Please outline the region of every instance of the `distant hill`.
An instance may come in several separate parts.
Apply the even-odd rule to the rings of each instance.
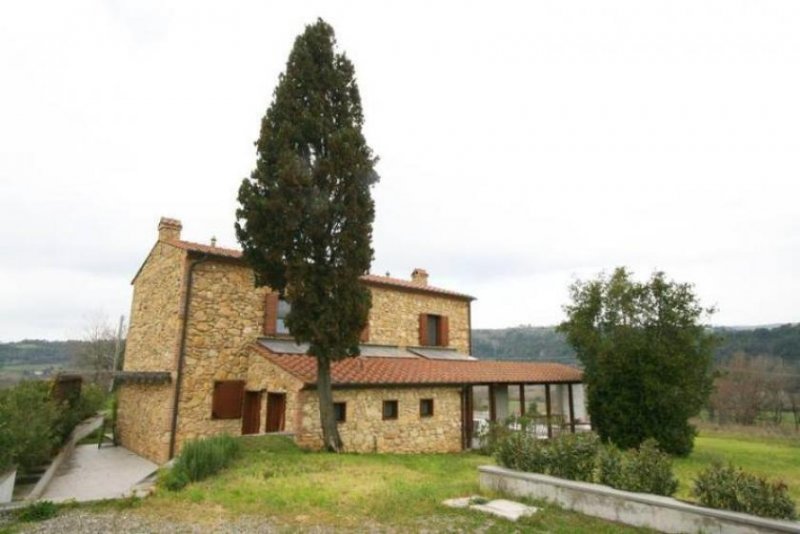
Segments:
[[[18,342],[0,343],[0,368],[13,366],[44,365],[64,366],[69,363],[73,354],[86,342],[73,340],[63,341],[24,340]]]
[[[519,326],[505,329],[473,329],[473,354],[477,357],[485,359],[507,359],[577,363],[574,352],[561,335],[552,327]],[[715,352],[716,360],[723,360],[740,351],[753,356],[762,354],[780,357],[789,362],[800,363],[800,324],[788,324],[779,326],[751,327],[714,327],[714,331],[720,338],[720,343]]]

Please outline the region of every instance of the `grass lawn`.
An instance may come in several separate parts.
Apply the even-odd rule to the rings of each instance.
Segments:
[[[511,530],[538,532],[577,532],[608,533],[641,531],[545,505],[539,513],[516,524],[473,511],[448,509],[440,504],[444,499],[479,493],[477,466],[491,462],[490,458],[472,453],[404,455],[382,454],[347,454],[337,455],[301,451],[290,440],[280,437],[254,437],[245,439],[246,452],[233,466],[216,476],[173,493],[161,489],[138,507],[138,513],[194,522],[218,521],[221,516],[247,515],[264,517],[278,525],[293,529],[318,526],[362,529],[391,527],[403,531],[468,531],[505,532]]]
[[[689,500],[693,477],[701,470],[708,466],[715,458],[727,462],[731,462],[744,469],[772,479],[781,479],[788,485],[790,493],[800,508],[800,439],[748,434],[743,432],[731,432],[703,429],[695,441],[694,450],[688,458],[675,460],[674,465],[676,474],[681,482],[677,497]]]

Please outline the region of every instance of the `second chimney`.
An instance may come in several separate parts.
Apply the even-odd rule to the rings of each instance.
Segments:
[[[426,270],[419,268],[415,268],[411,275],[411,280],[415,285],[424,286],[428,286],[428,273]]]
[[[158,237],[160,241],[169,240],[180,240],[181,235],[182,225],[180,220],[163,217],[160,220],[158,227]]]

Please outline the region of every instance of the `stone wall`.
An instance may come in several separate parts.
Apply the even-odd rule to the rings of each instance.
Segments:
[[[117,431],[122,445],[136,453],[160,465],[168,460],[171,423],[171,412],[174,388],[172,383],[155,385],[151,384],[121,384],[117,391],[118,398]]]
[[[461,412],[460,389],[455,387],[410,387],[406,388],[380,388],[334,389],[334,402],[346,402],[346,422],[339,423],[339,430],[346,452],[398,452],[402,453],[453,452],[461,451]],[[296,439],[299,445],[311,448],[319,448],[322,444],[317,393],[312,390],[300,391],[301,423],[296,433]],[[399,418],[392,420],[382,420],[383,400],[398,400]],[[434,399],[434,415],[430,417],[420,417],[420,399]]]
[[[127,371],[167,371],[175,374],[180,335],[181,311],[186,252],[174,246],[159,240],[154,246],[134,280],[133,296],[123,369]],[[121,384],[118,389],[118,414],[117,429],[121,445],[157,463],[168,461],[169,440],[174,389],[174,383],[159,385]]]
[[[124,365],[124,371],[174,371],[179,340],[180,320],[185,257],[184,251],[164,242],[157,242],[142,267],[135,280],[130,318],[130,327],[127,335]]]
[[[197,266],[194,270],[190,309],[188,313],[184,368],[179,409],[178,429],[176,439],[176,454],[187,439],[212,435],[225,432],[235,435],[241,434],[242,420],[217,420],[211,418],[213,387],[214,380],[247,380],[249,360],[245,348],[253,343],[262,334],[266,288],[254,288],[254,278],[252,270],[241,264],[213,259]]]
[[[469,353],[469,301],[440,295],[420,293],[404,290],[398,290],[370,285],[372,296],[372,308],[370,314],[370,343],[406,346],[419,346],[419,314],[426,313],[447,316],[449,324],[449,335],[450,347],[464,353]]]

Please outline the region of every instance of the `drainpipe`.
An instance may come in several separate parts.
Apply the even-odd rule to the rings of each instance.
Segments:
[[[186,341],[187,333],[187,328],[193,283],[193,276],[195,267],[209,259],[208,254],[204,254],[201,258],[190,263],[187,274],[187,282],[185,299],[183,307],[183,314],[181,326],[181,336],[178,359],[175,392],[172,413],[169,450],[169,459],[171,460],[175,454],[176,436],[177,428],[179,403],[182,383]]]

